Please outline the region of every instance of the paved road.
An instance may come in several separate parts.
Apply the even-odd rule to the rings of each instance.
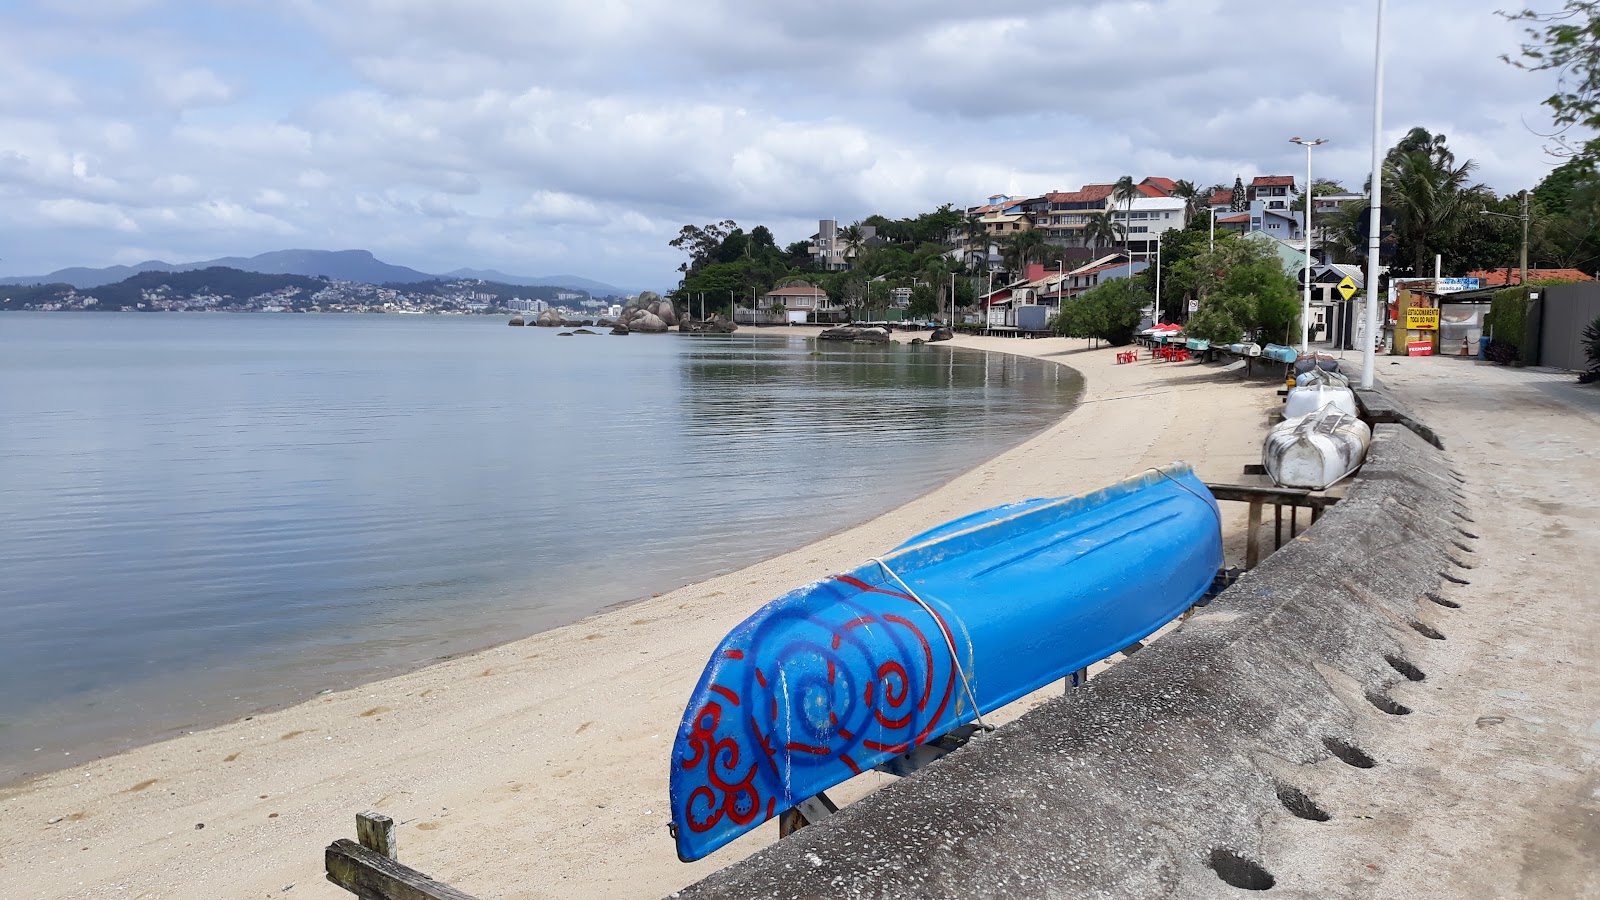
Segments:
[[[1355,781],[1325,786],[1330,805],[1357,819],[1321,831],[1326,840],[1301,843],[1305,835],[1277,835],[1291,864],[1325,875],[1330,897],[1600,898],[1600,386],[1578,386],[1572,374],[1496,367],[1453,359],[1419,359],[1380,360],[1378,375],[1443,437],[1451,460],[1470,480],[1466,487],[1477,533],[1468,585],[1448,585],[1442,596],[1461,607],[1433,606],[1423,617],[1446,635],[1417,660],[1428,678],[1396,689],[1395,698],[1415,711],[1384,724],[1381,751],[1394,762],[1380,791],[1363,793]],[[1366,873],[1350,877],[1352,860]]]

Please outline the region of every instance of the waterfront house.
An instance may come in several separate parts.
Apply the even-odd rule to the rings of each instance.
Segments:
[[[818,286],[807,284],[794,284],[769,291],[764,296],[764,309],[769,310],[783,310],[783,320],[791,324],[803,324],[821,319],[825,313],[830,313],[838,309],[830,301],[829,295]]]

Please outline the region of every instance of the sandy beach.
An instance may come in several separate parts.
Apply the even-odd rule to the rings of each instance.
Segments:
[[[1239,482],[1243,465],[1257,462],[1268,413],[1278,406],[1275,381],[1240,379],[1237,366],[1115,362],[1115,348],[1086,349],[1082,340],[958,337],[952,345],[1056,360],[1085,374],[1088,392],[1078,409],[1041,434],[906,505],[792,552],[556,629],[388,679],[0,788],[0,893],[9,898],[351,897],[322,879],[322,849],[335,838],[354,837],[354,813],[371,808],[396,819],[401,861],[481,898],[659,897],[754,851],[777,837],[771,824],[695,865],[679,863],[667,832],[666,775],[671,744],[685,701],[713,646],[726,631],[769,599],[855,563],[941,521],[1008,501],[1083,492],[1174,459],[1190,462],[1205,480]],[[1242,564],[1244,510],[1241,504],[1223,504],[1229,564]],[[836,793],[841,801],[860,796],[889,777],[870,772]],[[1037,695],[1014,704],[1002,721],[1041,701]]]

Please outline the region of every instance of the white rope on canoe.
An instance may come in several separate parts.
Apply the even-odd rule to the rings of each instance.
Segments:
[[[880,558],[874,557],[869,560],[878,564],[881,569],[900,586],[907,596],[924,609],[936,623],[948,649],[953,666],[960,676],[964,690],[972,706],[979,727],[986,731],[992,731],[993,727],[985,723],[968,676],[962,664],[951,634],[940,615],[924,600]]]

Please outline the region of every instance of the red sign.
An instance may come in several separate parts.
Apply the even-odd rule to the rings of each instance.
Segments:
[[[1434,355],[1433,345],[1431,340],[1415,341],[1407,342],[1407,350],[1408,356],[1429,356]]]

